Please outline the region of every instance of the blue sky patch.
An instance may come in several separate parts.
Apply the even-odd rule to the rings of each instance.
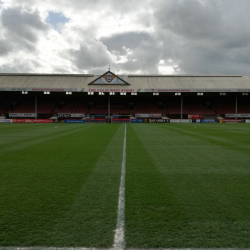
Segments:
[[[63,24],[67,23],[70,19],[66,18],[62,13],[58,12],[49,12],[49,14],[46,20],[46,22],[51,24],[54,28],[56,31],[58,28],[57,24],[59,23],[63,23]]]

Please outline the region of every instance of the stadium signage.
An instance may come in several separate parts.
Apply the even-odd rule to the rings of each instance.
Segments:
[[[238,119],[224,119],[219,122],[221,123],[242,123],[242,120]]]
[[[168,123],[171,121],[168,119],[150,119],[150,122],[153,123]]]
[[[108,71],[93,81],[88,84],[90,85],[130,85],[126,81],[122,79],[110,71]]]
[[[61,89],[49,88],[34,88],[31,90],[36,91],[56,91],[60,92],[63,91],[67,91],[65,89]]]
[[[92,89],[84,88],[31,88],[0,88],[0,91],[26,91],[30,92],[34,91],[39,92],[47,91],[52,92],[68,92],[66,91],[75,92],[144,92],[156,92],[160,93],[160,92],[164,93],[175,92],[194,92],[192,93],[201,92],[232,92],[250,92],[250,89],[197,89],[199,88],[193,89],[147,89],[141,88],[131,89],[127,89],[109,88],[113,85],[117,85],[113,84],[113,80],[112,82],[108,84],[100,84],[103,85],[110,85],[110,87],[108,88],[90,88]],[[129,84],[116,84],[118,85],[123,86],[127,85],[128,86]]]
[[[87,92],[135,92],[138,90],[132,89],[105,89],[102,88],[98,89],[87,89],[86,93]]]
[[[36,114],[34,113],[9,113],[9,117],[36,117]]]
[[[201,118],[200,123],[218,123],[218,120],[214,119],[208,119],[206,120],[202,119]]]
[[[192,115],[188,115],[188,119],[204,119],[204,115],[200,115],[190,114]]]
[[[135,117],[140,118],[161,118],[162,116],[162,114],[135,114]]]
[[[85,117],[85,114],[74,114],[64,113],[60,113],[59,112],[58,117],[76,117],[81,118]]]
[[[12,119],[0,119],[0,123],[12,123]]]
[[[190,119],[170,119],[170,123],[192,123],[192,120]]]
[[[13,123],[53,123],[53,120],[51,119],[13,119],[13,121],[12,119]]]
[[[144,123],[144,119],[131,119],[131,123]]]
[[[64,120],[64,123],[86,123],[86,120]]]
[[[242,118],[246,117],[250,117],[250,114],[225,114],[225,117],[229,118],[233,118],[237,117]]]

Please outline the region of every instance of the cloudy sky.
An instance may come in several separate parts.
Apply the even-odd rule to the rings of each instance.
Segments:
[[[113,73],[124,74],[131,73],[144,74],[250,74],[250,0],[131,0],[30,0],[0,0],[0,73],[85,73],[102,74],[107,70],[109,64]]]

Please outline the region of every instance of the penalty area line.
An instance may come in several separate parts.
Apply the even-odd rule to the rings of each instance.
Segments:
[[[125,184],[126,166],[126,122],[125,125],[124,137],[123,146],[123,154],[122,163],[121,178],[119,191],[118,208],[117,226],[115,231],[114,242],[113,246],[115,250],[121,250],[125,249],[125,234],[124,230],[125,224]]]

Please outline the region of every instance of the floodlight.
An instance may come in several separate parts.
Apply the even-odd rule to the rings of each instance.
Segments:
[[[108,94],[112,95],[115,95],[115,92],[111,92]]]
[[[159,93],[158,92],[154,92],[153,95],[159,95]]]
[[[227,94],[225,93],[220,93],[220,95],[225,96]]]
[[[176,95],[180,96],[182,94],[178,92],[176,92],[175,95],[178,96]]]
[[[137,95],[137,92],[132,92],[131,95]]]
[[[44,94],[50,94],[50,92],[48,91],[44,91]]]
[[[250,95],[247,93],[242,93],[242,95],[246,96]]]
[[[203,96],[203,93],[197,93],[197,95],[202,96]]]
[[[28,94],[28,91],[22,91],[22,94]]]

